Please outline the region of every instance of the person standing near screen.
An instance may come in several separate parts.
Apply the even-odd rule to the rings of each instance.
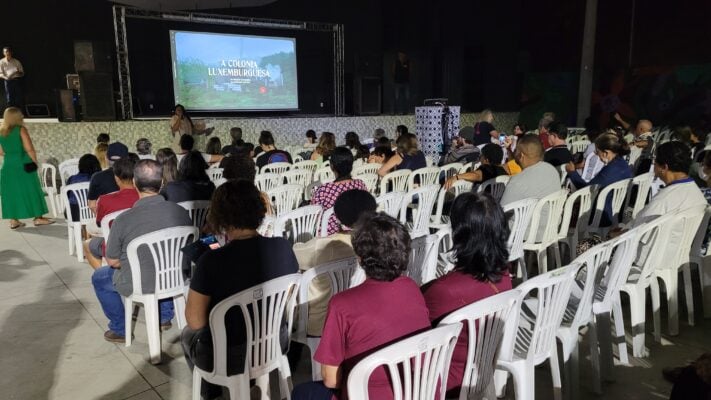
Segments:
[[[4,80],[7,107],[16,107],[21,108],[22,104],[22,95],[21,91],[20,80],[24,75],[24,70],[20,61],[13,57],[12,50],[10,47],[4,47],[3,52],[4,58],[0,59],[0,78]]]
[[[395,114],[406,114],[409,106],[410,89],[409,87],[410,81],[411,63],[408,56],[403,52],[398,52],[397,57],[392,67],[392,74],[394,85],[394,108]]]
[[[199,124],[203,126],[196,125],[185,110],[184,106],[180,104],[176,104],[170,123],[171,132],[173,136],[173,149],[176,153],[180,151],[180,139],[182,135],[209,135],[213,132],[214,128],[204,128],[204,124]]]

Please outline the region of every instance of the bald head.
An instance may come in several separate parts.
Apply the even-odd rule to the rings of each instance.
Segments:
[[[528,157],[534,159],[538,161],[542,159],[544,154],[544,149],[539,137],[535,135],[525,135],[519,139],[517,143],[517,150],[519,150]]]
[[[146,159],[138,162],[134,169],[134,184],[137,190],[141,194],[156,194],[160,191],[162,184],[162,175],[163,171],[162,167],[157,161]]]
[[[651,132],[651,131],[653,127],[652,122],[649,120],[643,119],[638,122],[637,127],[637,133],[641,134],[644,133]]]

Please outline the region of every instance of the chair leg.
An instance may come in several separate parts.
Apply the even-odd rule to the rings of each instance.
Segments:
[[[684,288],[686,304],[688,321],[689,326],[694,326],[695,318],[694,312],[693,291],[693,286],[691,276],[691,268],[689,263],[682,265],[682,269],[684,284]]]
[[[669,335],[674,336],[678,335],[679,330],[678,287],[678,270],[665,270],[656,272],[661,279],[665,286],[667,297],[668,319],[668,327]]]
[[[69,255],[74,255],[74,231],[73,227],[70,222],[67,222],[68,240],[68,249]]]
[[[286,398],[287,400],[291,399],[290,395],[294,385],[291,384],[291,373],[287,357],[282,355],[280,367],[278,371],[279,373],[280,399]]]
[[[231,377],[227,386],[231,400],[235,400],[250,399],[250,389],[249,378],[248,374],[241,374],[235,377]]]
[[[551,346],[551,352],[549,360],[551,371],[553,387],[553,398],[556,400],[562,400],[562,387],[560,371],[560,366],[558,358],[557,344],[554,337],[553,342]],[[530,387],[529,390],[534,392],[534,387]]]
[[[129,297],[124,297],[125,331],[125,346],[127,347],[131,346],[132,342],[133,324],[132,325],[133,317],[133,300]]]
[[[200,375],[196,369],[193,370],[192,379],[192,400],[201,400],[201,384],[202,380]]]
[[[699,265],[699,274],[701,286],[703,303],[703,308],[704,318],[711,318],[711,257],[701,257],[701,262]]]
[[[74,224],[74,225],[74,231],[73,235],[74,239],[74,244],[76,251],[77,258],[80,263],[84,261],[82,238],[82,225],[79,223]]]
[[[535,394],[534,378],[535,366],[531,364],[520,365],[524,368],[512,368],[511,372],[514,378],[515,396],[516,400],[534,400]]]
[[[562,266],[561,257],[560,243],[558,242],[554,244],[555,262],[555,268],[559,268]]]
[[[646,306],[645,292],[640,293],[636,289],[629,292],[630,310],[630,317],[632,341],[633,356],[639,358],[646,357],[647,353],[645,348],[646,322],[645,310]]]
[[[538,253],[538,271],[539,275],[547,272],[547,252],[548,248],[544,249]]]
[[[506,386],[509,374],[506,370],[496,369],[494,373],[494,378],[495,392],[497,397],[500,398],[504,397],[506,390]]]
[[[569,360],[570,368],[570,374],[569,389],[567,392],[571,394],[573,399],[578,399],[580,396],[579,368],[579,345],[577,337]]]
[[[614,365],[613,359],[611,323],[611,316],[609,312],[604,312],[596,315],[596,319],[598,330],[599,353],[600,357],[600,375],[603,381],[611,381],[613,365]]]
[[[650,290],[652,302],[653,312],[653,319],[654,339],[656,343],[661,343],[661,305],[659,284],[656,277],[652,277],[652,280],[650,284]]]
[[[147,332],[150,358],[150,362],[153,364],[159,364],[161,361],[161,341],[159,324],[160,324],[159,318],[158,301],[156,300],[144,302],[144,308]]]
[[[602,394],[601,387],[601,383],[602,379],[601,374],[600,360],[599,341],[596,322],[597,316],[594,315],[592,321],[588,325],[590,353],[593,375],[593,391],[600,396]]]
[[[314,360],[314,355],[320,341],[320,338],[307,338],[307,346],[309,350],[310,354],[311,361],[312,377],[313,381],[318,381],[322,380],[321,371],[321,364]]]
[[[260,393],[260,400],[269,400],[271,397],[269,392],[270,386],[269,374],[267,373],[255,378],[255,386],[259,387]]]
[[[173,298],[174,308],[175,312],[175,316],[178,326],[182,330],[186,326],[185,307],[185,296],[180,295]]]
[[[613,302],[613,311],[612,315],[615,328],[615,340],[618,345],[618,356],[621,363],[625,364],[629,364],[628,354],[624,327],[624,323],[619,292],[618,292],[614,301]]]

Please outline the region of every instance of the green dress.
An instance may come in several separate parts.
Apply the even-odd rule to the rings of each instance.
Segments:
[[[11,129],[7,136],[0,134],[0,145],[4,152],[4,162],[0,174],[0,199],[2,206],[2,219],[21,219],[39,217],[48,212],[37,171],[29,173],[24,170],[24,164],[32,161],[28,154],[24,151],[19,125]]]

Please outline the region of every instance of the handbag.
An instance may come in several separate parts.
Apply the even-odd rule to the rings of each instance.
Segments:
[[[28,163],[25,163],[23,166],[25,172],[30,173],[37,171],[38,167],[36,163],[32,161]]]

